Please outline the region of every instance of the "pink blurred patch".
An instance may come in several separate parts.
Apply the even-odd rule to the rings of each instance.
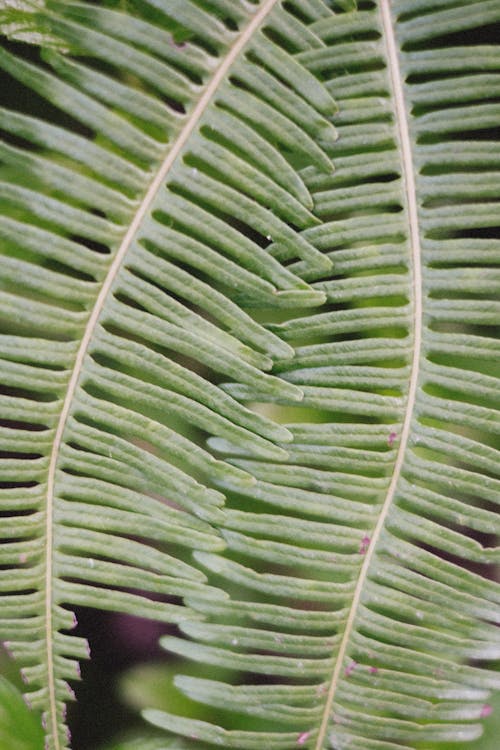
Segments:
[[[346,677],[349,677],[353,672],[357,666],[357,662],[353,661],[351,661],[347,666],[344,671]]]
[[[359,554],[364,555],[368,549],[370,542],[371,541],[369,536],[365,535],[361,541],[360,547],[359,550]]]

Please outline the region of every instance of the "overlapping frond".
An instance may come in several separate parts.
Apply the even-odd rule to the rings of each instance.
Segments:
[[[493,325],[498,324],[498,158],[492,147],[498,108],[498,47],[480,42],[478,29],[499,20],[497,2],[435,4],[422,0],[363,4],[265,0],[146,0],[126,6],[50,0],[41,5],[0,4],[0,20],[13,41],[0,50],[0,65],[14,85],[33,90],[47,102],[43,115],[0,109],[0,193],[2,202],[1,363],[2,518],[0,633],[23,666],[30,703],[43,714],[48,750],[68,747],[63,710],[87,643],[71,635],[74,606],[85,605],[137,614],[179,626],[161,642],[170,653],[214,666],[214,680],[179,675],[176,684],[192,700],[215,708],[214,723],[149,710],[147,719],[189,740],[238,748],[410,748],[417,742],[474,738],[498,675],[475,664],[499,658],[500,591],[481,567],[498,561],[497,367]],[[44,43],[40,58],[18,40]]]

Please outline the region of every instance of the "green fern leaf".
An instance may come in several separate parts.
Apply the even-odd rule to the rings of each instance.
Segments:
[[[194,705],[204,705],[203,717],[146,708],[144,718],[168,732],[164,746],[327,750],[406,750],[437,742],[472,742],[480,733],[490,691],[498,689],[500,590],[492,572],[498,561],[498,290],[498,46],[483,39],[500,19],[497,0],[382,0],[358,3],[320,0],[149,0],[120,4],[50,0],[34,3],[0,2],[1,68],[7,81],[45,102],[34,115],[15,107],[0,108],[1,282],[1,586],[0,635],[22,668],[29,704],[41,714],[47,750],[70,747],[64,712],[88,645],[71,634],[77,605],[114,610],[177,625],[177,634],[160,639],[166,651],[204,666],[197,677],[180,670],[174,685]]]

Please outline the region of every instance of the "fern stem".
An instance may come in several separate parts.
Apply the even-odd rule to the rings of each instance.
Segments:
[[[333,704],[338,686],[346,653],[353,630],[361,597],[378,541],[394,498],[406,454],[417,393],[422,341],[422,272],[419,222],[410,135],[401,73],[393,20],[391,14],[390,0],[380,0],[380,10],[386,48],[388,66],[395,105],[396,126],[401,150],[402,173],[408,216],[413,276],[413,353],[405,415],[401,431],[399,446],[389,487],[376,525],[370,539],[360,571],[343,637],[339,647],[336,663],[328,691],[321,723],[314,750],[322,750],[330,721]]]
[[[47,484],[46,529],[45,608],[47,671],[47,683],[49,707],[49,715],[46,722],[48,734],[52,733],[54,750],[61,750],[58,731],[56,684],[52,637],[54,628],[53,623],[53,551],[54,543],[52,523],[54,508],[55,478],[60,448],[72,402],[77,388],[80,374],[88,347],[116,276],[142,222],[147,215],[172,166],[184,147],[234,62],[279,0],[265,0],[248,25],[237,39],[214,74],[172,148],[166,156],[143,198],[111,264],[87,323],[75,361],[56,431],[49,464]]]

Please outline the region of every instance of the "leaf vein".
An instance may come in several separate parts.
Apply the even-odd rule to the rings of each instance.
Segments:
[[[422,330],[422,281],[421,252],[419,220],[411,141],[405,103],[403,84],[390,4],[390,0],[380,0],[380,10],[395,111],[396,124],[401,152],[402,174],[407,207],[413,274],[413,352],[405,414],[401,431],[399,446],[390,483],[375,527],[365,554],[356,585],[349,614],[337,657],[314,750],[322,750],[329,723],[333,704],[339,683],[344,660],[353,630],[362,594],[376,547],[392,504],[401,473],[407,450],[416,397],[420,365]]]
[[[217,69],[199,100],[171,150],[167,154],[142,200],[111,264],[87,323],[75,361],[67,389],[52,447],[47,480],[46,527],[45,592],[45,628],[49,714],[46,727],[51,728],[55,750],[61,749],[57,727],[57,711],[56,681],[52,640],[53,634],[53,557],[54,537],[53,522],[55,478],[60,449],[69,413],[88,347],[112,285],[140,225],[149,210],[169,171],[174,164],[231,66],[256,31],[276,4],[278,0],[266,0],[257,11],[248,25],[237,39]]]

